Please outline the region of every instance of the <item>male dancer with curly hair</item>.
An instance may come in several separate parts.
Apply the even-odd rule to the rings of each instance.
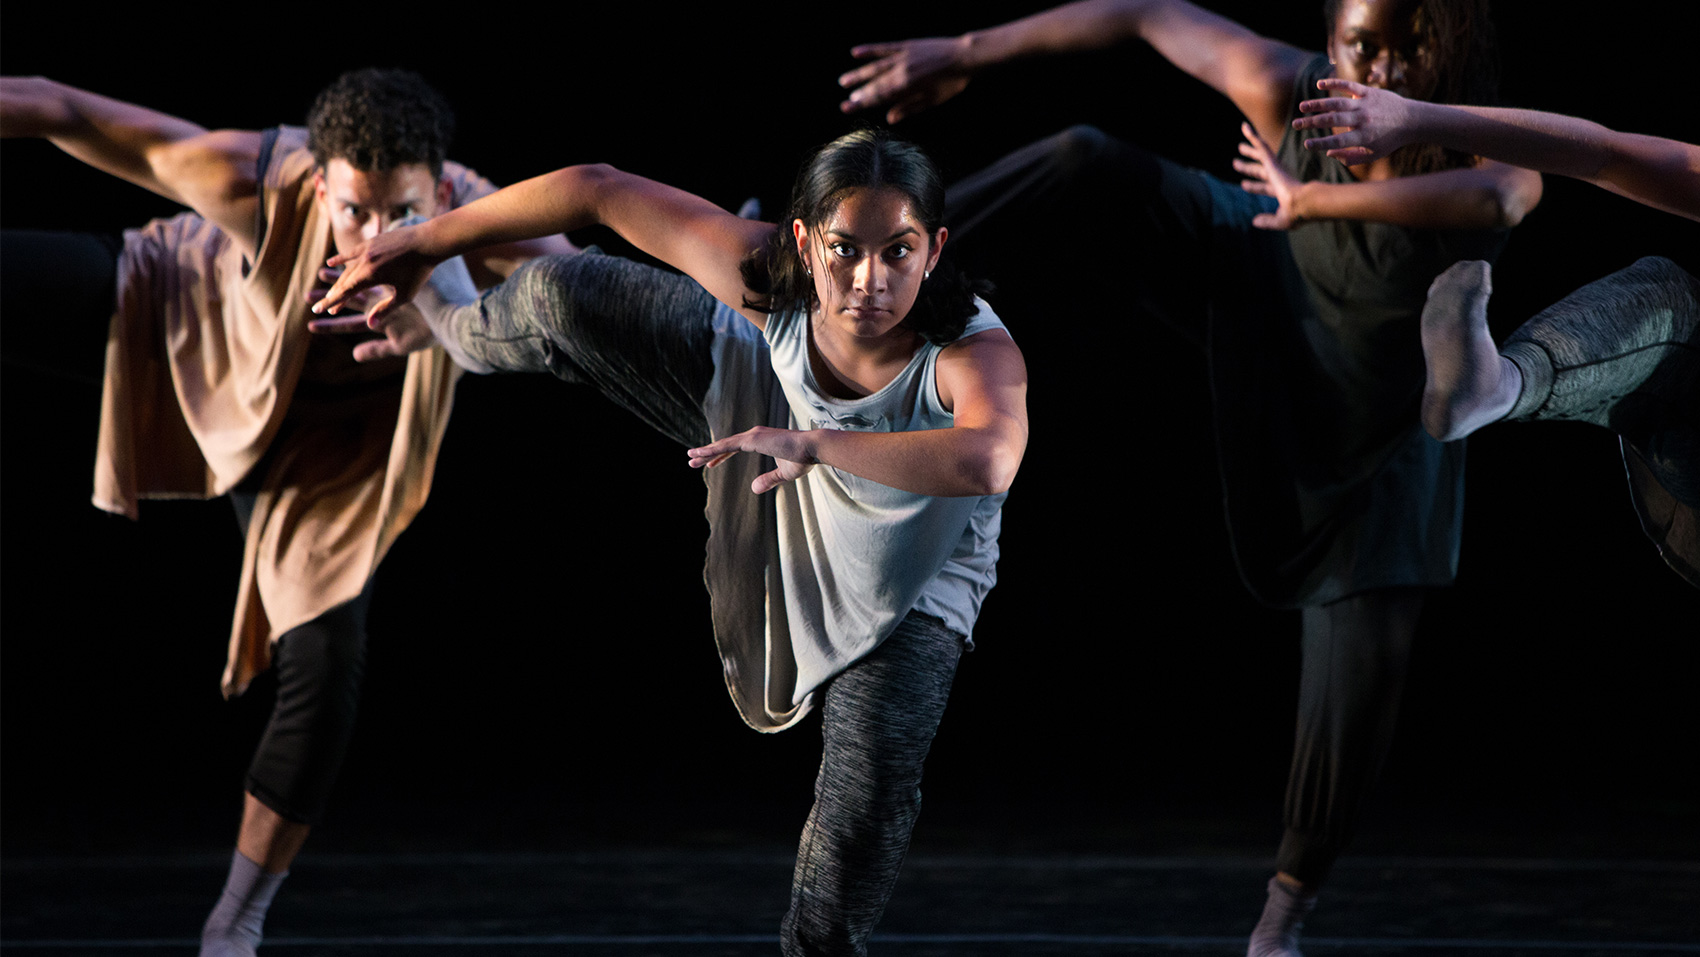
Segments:
[[[247,540],[223,690],[233,696],[269,666],[278,672],[277,702],[248,772],[242,822],[227,884],[203,931],[202,957],[254,954],[271,899],[325,805],[350,739],[364,662],[370,583],[380,559],[425,503],[459,372],[439,348],[421,350],[401,332],[360,342],[311,334],[308,325],[323,262],[411,216],[429,217],[493,191],[491,183],[444,159],[454,118],[444,98],[412,72],[365,70],[345,74],[318,96],[306,128],[209,131],[190,122],[40,78],[0,80],[0,135],[46,138],[73,156],[194,210],[127,233],[115,260],[86,238],[36,234],[30,253],[7,235],[7,258],[42,255],[60,270],[73,261],[92,263],[96,274],[78,283],[118,290],[108,338],[94,500],[101,508],[135,517],[139,498],[230,495]],[[531,256],[573,250],[559,237],[483,251],[468,262],[481,285],[493,284]]]

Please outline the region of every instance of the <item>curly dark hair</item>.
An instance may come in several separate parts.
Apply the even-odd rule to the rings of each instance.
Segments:
[[[1487,0],[1403,0],[1398,15],[1408,18],[1416,55],[1425,59],[1427,71],[1435,80],[1432,90],[1412,92],[1413,97],[1443,104],[1497,105],[1499,64],[1496,33]],[[1395,171],[1400,175],[1467,167],[1476,161],[1471,155],[1430,144],[1410,144],[1391,155]],[[1324,18],[1329,37],[1333,35],[1343,0],[1324,0]]]
[[[789,222],[800,219],[811,233],[822,228],[848,194],[855,189],[887,187],[900,191],[910,199],[910,211],[930,235],[936,235],[942,223],[946,187],[937,168],[920,148],[878,129],[860,129],[818,148],[800,170],[787,211],[769,244],[747,256],[740,266],[744,283],[757,297],[745,299],[745,306],[771,314],[796,309],[813,309],[818,302],[814,284],[798,252]],[[991,292],[990,283],[966,279],[947,259],[942,259],[925,282],[903,325],[935,345],[956,341],[977,309],[974,298]]]
[[[319,93],[308,115],[309,149],[321,168],[332,159],[343,159],[359,171],[379,172],[414,163],[426,164],[433,176],[440,176],[455,124],[453,112],[446,99],[419,75],[407,70],[370,68],[347,72]]]

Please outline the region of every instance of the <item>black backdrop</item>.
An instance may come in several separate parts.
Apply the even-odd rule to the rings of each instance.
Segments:
[[[774,795],[780,833],[795,828],[816,758],[813,729],[767,738],[742,728],[719,680],[701,583],[701,485],[678,451],[602,400],[539,377],[466,380],[430,502],[380,571],[363,719],[335,814],[440,813],[484,839],[532,840],[547,827],[638,807],[685,815]],[[1031,364],[1032,443],[1005,514],[1004,559],[929,769],[929,815],[978,808],[989,822],[1055,808],[1181,814],[1200,807],[1241,808],[1273,841],[1296,683],[1296,615],[1262,610],[1238,587],[1222,528],[1201,360],[1176,339],[1130,322],[1110,280],[1140,263],[1109,222],[1063,222],[1024,240],[1053,283],[1021,282],[997,303]],[[455,157],[502,183],[576,161],[609,161],[733,206],[751,194],[776,209],[803,152],[848,128],[834,82],[855,42],[948,32],[1002,21],[1031,8],[1007,2],[912,5],[900,18],[765,1],[663,16],[648,4],[499,6],[502,21],[314,4],[287,20],[186,3],[163,15],[136,4],[92,22],[65,7],[6,4],[0,48],[5,73],[47,75],[218,127],[300,122],[315,91],[344,69],[371,64],[415,67],[447,93],[461,115]],[[1392,814],[1433,811],[1478,824],[1503,812],[1653,819],[1696,803],[1696,594],[1664,568],[1633,522],[1613,437],[1579,425],[1494,428],[1472,440],[1466,536],[1458,584],[1431,600],[1383,797]],[[241,545],[225,503],[152,503],[135,525],[86,504],[98,397],[94,388],[9,362],[1,382],[4,793],[6,849],[106,848],[164,833],[227,841],[245,756],[265,715],[265,693],[228,705],[217,694]],[[981,78],[952,106],[902,124],[956,176],[1068,123],[1088,122],[1227,176],[1238,136],[1233,109],[1144,50],[1122,50]],[[1548,3],[1499,2],[1507,99],[1684,140],[1700,136],[1682,89],[1676,21],[1644,3],[1629,17],[1552,18]],[[1552,178],[1543,204],[1517,232],[1495,276],[1494,329],[1500,335],[1574,286],[1655,252],[1699,270],[1694,225]],[[42,143],[7,141],[0,155],[0,222],[9,227],[117,230],[172,211],[171,204],[87,169]],[[1315,48],[1323,30],[1313,5],[1217,4],[1258,30]],[[3,326],[56,321],[50,303]]]

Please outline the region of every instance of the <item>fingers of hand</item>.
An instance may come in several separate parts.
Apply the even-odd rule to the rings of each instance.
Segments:
[[[858,59],[865,59],[886,56],[899,50],[902,46],[900,42],[880,42],[854,46],[850,52],[852,57]]]
[[[1334,113],[1353,111],[1360,105],[1354,99],[1336,97],[1326,98],[1302,101],[1300,105],[1300,111],[1305,114]]]
[[[367,311],[366,316],[367,324],[371,329],[380,330],[384,329],[392,312],[401,305],[392,289],[387,294],[373,303]]]
[[[736,454],[737,449],[725,447],[727,440],[722,440],[703,447],[687,450],[690,465],[694,468],[711,468],[719,466]]]
[[[893,62],[882,55],[881,59],[846,72],[840,76],[838,81],[840,86],[845,88],[858,87],[874,79],[891,67]],[[853,55],[857,52],[852,50]]]
[[[756,494],[764,494],[782,484],[788,480],[778,468],[758,476],[751,484],[751,490]]]
[[[315,333],[346,333],[367,331],[368,327],[366,316],[347,316],[342,317],[311,320],[308,324],[309,331]]]
[[[1329,148],[1325,154],[1347,165],[1357,165],[1375,160],[1375,153],[1366,147],[1355,147]]]
[[[353,349],[352,356],[358,362],[369,362],[403,355],[402,351],[393,343],[386,339],[376,339],[358,345]]]
[[[1360,98],[1366,94],[1369,88],[1361,83],[1336,77],[1326,77],[1318,80],[1317,85],[1318,89],[1328,91],[1342,91],[1354,98]]]

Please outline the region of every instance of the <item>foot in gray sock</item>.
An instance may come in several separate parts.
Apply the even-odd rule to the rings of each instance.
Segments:
[[[433,271],[427,283],[414,298],[413,305],[418,308],[438,341],[456,364],[473,373],[486,374],[495,371],[494,367],[473,357],[466,351],[461,336],[463,323],[479,321],[478,291],[462,258],[457,256],[441,263]]]
[[[273,874],[265,872],[261,866],[237,852],[233,856],[227,882],[219,900],[203,927],[200,957],[253,957],[262,938],[263,926],[267,910],[288,872]]]
[[[1303,957],[1298,945],[1304,918],[1315,908],[1316,894],[1307,894],[1278,878],[1272,877],[1267,886],[1268,896],[1265,908],[1250,938],[1246,957]]]
[[[1521,388],[1522,376],[1516,365],[1499,354],[1488,328],[1486,312],[1492,289],[1490,266],[1481,260],[1456,263],[1433,281],[1421,319],[1421,341],[1428,373],[1421,401],[1421,417],[1426,431],[1443,442],[1462,438],[1482,426],[1503,418],[1511,409]]]

